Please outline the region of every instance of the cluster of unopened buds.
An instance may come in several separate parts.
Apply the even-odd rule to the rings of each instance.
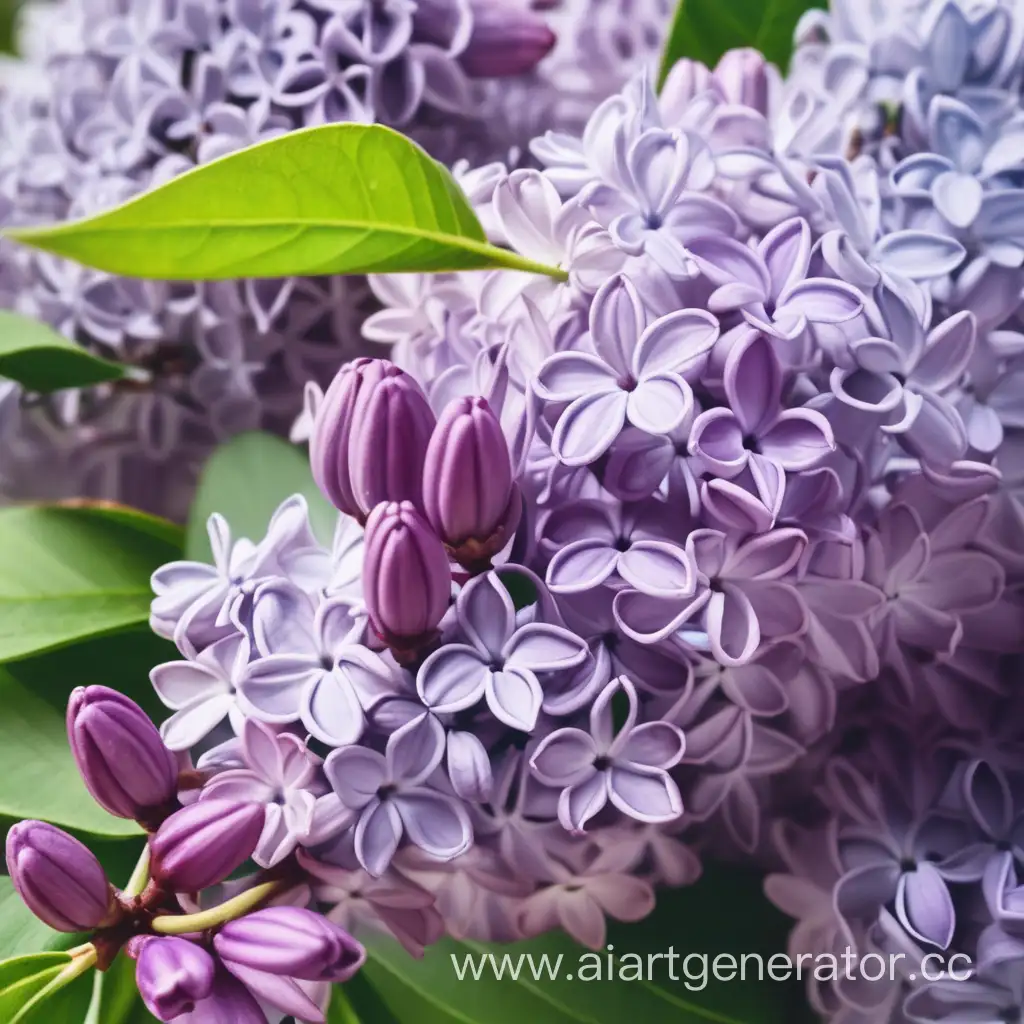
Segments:
[[[466,571],[455,576],[460,584],[491,567],[492,560],[513,538],[522,513],[522,497],[513,476],[507,444],[501,424],[485,397],[454,397],[436,418],[417,381],[388,361],[363,357],[343,367],[324,396],[309,449],[315,481],[335,506],[365,527],[363,594],[373,630],[401,664],[410,664],[438,638],[436,627],[451,604],[452,560]]]
[[[92,686],[75,690],[69,702],[67,720],[70,745],[85,784],[96,801],[113,816],[136,821],[149,833],[146,851],[124,891],[112,887],[97,857],[77,839],[48,823],[24,820],[7,833],[7,863],[11,880],[25,904],[42,922],[63,933],[89,933],[88,941],[74,949],[66,970],[69,980],[94,967],[107,971],[121,951],[136,961],[136,979],[143,1002],[158,1020],[185,1024],[262,1024],[286,1014],[311,1024],[323,1023],[333,984],[349,979],[363,963],[366,951],[348,933],[311,909],[274,904],[290,883],[288,866],[231,881],[223,890],[235,894],[209,907],[199,894],[223,883],[249,860],[263,832],[266,810],[261,804],[220,800],[188,803],[187,793],[199,783],[193,772],[183,771],[144,711],[130,699],[106,687]]]

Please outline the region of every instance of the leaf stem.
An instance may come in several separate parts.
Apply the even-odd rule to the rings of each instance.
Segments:
[[[202,932],[243,916],[273,894],[281,885],[281,881],[271,881],[256,886],[225,902],[209,910],[191,915],[160,915],[153,918],[151,925],[153,931],[158,934],[169,935],[180,935]]]

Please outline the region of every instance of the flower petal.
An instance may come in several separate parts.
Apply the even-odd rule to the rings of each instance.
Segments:
[[[359,862],[372,877],[380,877],[388,869],[403,834],[403,821],[395,805],[389,801],[382,802],[375,797],[361,815],[356,825],[354,836],[354,849]]]
[[[473,830],[467,812],[459,801],[427,789],[418,789],[411,792],[402,792],[394,801],[410,841],[431,856],[442,861],[452,860],[468,850],[473,840]]]
[[[667,772],[656,768],[648,768],[638,765],[625,765],[617,763],[608,773],[608,795],[614,806],[633,819],[644,822],[657,823],[672,821],[682,815],[683,805],[678,788]]]
[[[585,466],[595,461],[609,449],[624,427],[629,394],[620,390],[590,393],[574,401],[561,415],[554,430],[551,443],[552,449],[559,461],[568,466]]]
[[[666,435],[675,430],[693,413],[693,394],[689,385],[681,376],[666,372],[644,377],[633,390],[627,394],[626,415],[632,425],[651,434]]]
[[[593,764],[599,752],[593,738],[588,732],[574,728],[564,728],[555,731],[542,740],[530,759],[530,766],[534,774],[545,785],[560,788],[576,785],[590,778],[595,771]]]
[[[502,671],[488,672],[485,691],[488,706],[495,717],[510,727],[525,732],[532,732],[542,705],[543,695],[540,685],[535,675],[527,669],[514,669],[507,667]]]

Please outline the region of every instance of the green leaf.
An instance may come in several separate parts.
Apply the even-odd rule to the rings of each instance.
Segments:
[[[606,950],[597,955],[583,949],[557,932],[526,942],[501,947],[447,939],[430,949],[422,960],[413,960],[393,941],[364,935],[370,953],[363,975],[397,1024],[512,1024],[525,1019],[544,1024],[768,1024],[797,1024],[810,1019],[799,985],[774,981],[765,973],[770,956],[784,952],[787,921],[765,901],[758,876],[734,869],[714,868],[695,887],[660,892],[657,909],[646,921],[633,925],[611,924],[607,941],[614,947],[614,961]],[[688,954],[706,954],[710,965],[720,955],[761,955],[765,979],[757,981],[757,961],[748,959],[747,980],[718,981],[710,970],[706,986],[701,983],[701,960],[684,960]],[[476,981],[470,972],[461,981],[453,964],[493,953],[498,968],[506,964],[501,981],[488,965]],[[344,990],[359,1019],[377,1021],[372,1009],[360,1012],[357,988]],[[643,980],[628,980],[637,962],[625,954],[639,955]],[[583,967],[602,970],[601,977],[577,978]]]
[[[71,962],[71,957],[66,953],[50,952],[21,957],[0,964],[0,1024],[27,1024],[30,1020],[34,1024],[45,1024],[83,1021],[88,1006],[91,977],[81,977],[47,995],[48,986],[56,985],[56,980]]]
[[[318,538],[324,544],[330,544],[338,513],[322,495],[313,480],[306,455],[301,449],[269,434],[254,432],[237,436],[216,450],[204,468],[190,513],[187,530],[186,551],[187,558],[208,561],[212,557],[207,532],[207,519],[212,512],[220,512],[230,524],[234,538],[247,537],[257,543],[264,535],[270,518],[280,503],[293,494],[302,493],[309,504],[311,524]]]
[[[20,959],[27,955],[58,948],[68,937],[51,929],[36,918],[21,900],[8,876],[0,876],[0,957],[15,957]],[[0,965],[0,989],[3,985],[3,972],[6,965]]]
[[[80,510],[85,515],[91,515],[100,520],[125,525],[165,543],[175,553],[175,557],[180,557],[184,549],[185,537],[184,527],[176,523],[129,506],[110,501],[77,498],[63,500],[56,503],[56,507]]]
[[[122,378],[126,371],[122,365],[95,356],[39,321],[8,311],[0,311],[0,376],[15,380],[30,391],[46,393],[66,388],[84,387]]]
[[[155,635],[145,626],[110,635],[89,638],[64,647],[5,664],[4,669],[34,695],[46,701],[63,715],[70,692],[78,686],[105,685],[125,694],[138,703],[158,723],[170,713],[159,700],[149,680],[149,672],[154,666],[163,662],[180,660],[181,655],[173,643]]]
[[[698,60],[713,68],[728,49],[750,47],[758,50],[771,62],[786,70],[792,53],[794,32],[799,19],[806,10],[825,6],[824,0],[680,0],[663,55],[659,76],[659,89],[675,62],[685,57]]]
[[[433,272],[505,267],[565,278],[565,273],[488,244],[479,221],[451,174],[409,139],[379,125],[333,124],[288,133],[189,171],[115,209],[81,221],[49,227],[11,230],[8,237],[122,276],[177,280],[202,280],[386,272]]]
[[[0,762],[0,814],[18,819],[36,818],[85,833],[110,836],[134,836],[141,832],[136,824],[111,816],[94,802],[82,783],[68,745],[64,717],[62,713],[21,685],[6,671],[0,670]]]
[[[157,567],[180,556],[179,549],[120,515],[106,516],[95,509],[35,507],[0,509],[0,662],[59,647],[86,637],[110,633],[147,622],[151,597],[149,577]]]
[[[70,960],[66,955],[56,965],[52,961],[52,954],[41,954],[38,956],[25,958],[26,973],[12,981],[0,990],[0,1024],[11,1024],[22,1012],[26,1006],[58,976]],[[38,967],[31,962],[39,960]]]

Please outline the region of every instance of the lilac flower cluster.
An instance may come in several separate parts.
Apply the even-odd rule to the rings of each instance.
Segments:
[[[164,734],[178,750],[201,744],[200,768],[230,779],[270,778],[252,740],[257,731],[316,760],[314,772],[291,791],[293,825],[286,840],[341,920],[388,928],[415,950],[439,933],[509,940],[557,925],[596,946],[605,915],[628,918],[651,907],[653,883],[685,884],[700,870],[686,843],[769,866],[768,895],[797,918],[794,952],[845,948],[971,957],[974,981],[813,986],[815,1007],[835,1022],[1015,1020],[1024,990],[1024,935],[1016,923],[1021,727],[1012,683],[1024,652],[1021,337],[1018,43],[1024,12],[998,2],[976,8],[934,0],[868,17],[853,3],[807,17],[792,71],[784,81],[752,51],[728,52],[714,70],[682,60],[658,97],[642,77],[599,106],[579,136],[549,131],[531,145],[543,170],[483,168],[464,177],[492,238],[567,272],[562,282],[509,272],[370,279],[383,308],[363,324],[366,338],[392,344],[393,363],[355,363],[308,400],[314,477],[343,515],[330,551],[311,537],[299,498],[284,503],[261,542],[231,545],[221,521],[211,522],[219,568],[180,564],[155,576],[154,624],[186,658],[153,674],[174,714]],[[368,909],[351,902],[370,878],[393,902]],[[269,840],[260,855],[270,864],[283,846]],[[172,693],[163,677],[191,680]]]
[[[484,78],[523,75],[551,50],[555,38],[542,16],[521,5],[484,0],[64,0],[25,5],[24,59],[3,66],[0,98],[0,226],[48,223],[94,214],[194,166],[297,128],[335,121],[378,121],[402,127],[449,160],[465,153],[505,153],[514,142],[480,104]],[[172,285],[119,279],[6,243],[0,247],[0,305],[44,321],[90,350],[133,368],[124,382],[44,397],[23,394],[12,382],[0,381],[0,425],[5,429],[0,487],[13,498],[99,495],[183,519],[198,467],[214,443],[260,425],[286,434],[301,406],[302,384],[311,377],[325,382],[360,346],[359,324],[374,304],[362,280],[312,279]]]
[[[113,888],[96,856],[82,843],[52,825],[37,821],[22,821],[9,830],[6,846],[8,872],[16,892],[40,921],[63,933],[89,932],[89,941],[71,950],[72,961],[107,971],[122,952],[136,961],[136,982],[145,1005],[158,1020],[183,1024],[278,1024],[285,1016],[307,1024],[323,1024],[334,983],[347,981],[362,965],[366,951],[340,926],[298,904],[307,888],[285,870],[223,882],[249,860],[268,824],[260,802],[221,799],[196,802],[192,780],[138,704],[100,685],[74,690],[67,709],[68,739],[81,776],[94,799],[113,815],[139,822],[150,834],[145,855],[125,891]]]

